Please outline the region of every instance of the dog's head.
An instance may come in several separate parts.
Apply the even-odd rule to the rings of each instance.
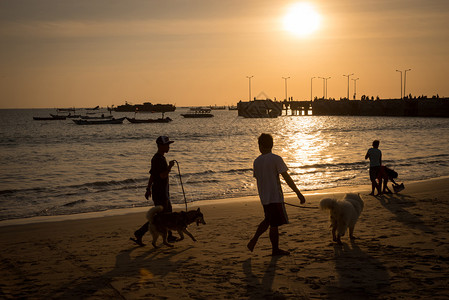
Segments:
[[[199,208],[196,210],[195,221],[198,227],[199,225],[200,224],[206,225],[206,223],[204,220],[204,217],[200,210],[200,208]]]

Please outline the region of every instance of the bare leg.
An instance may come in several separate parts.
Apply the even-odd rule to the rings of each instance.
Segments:
[[[278,227],[270,227],[270,232],[269,232],[271,244],[272,244],[272,255],[288,255],[291,254],[287,251],[279,249],[279,234]]]
[[[251,239],[247,245],[247,247],[251,252],[253,251],[258,240],[261,235],[267,230],[269,226],[269,222],[267,220],[263,220],[259,225],[253,238]]]

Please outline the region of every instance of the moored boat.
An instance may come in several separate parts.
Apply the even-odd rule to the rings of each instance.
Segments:
[[[64,116],[52,115],[49,117],[33,117],[33,120],[64,120],[67,118]]]
[[[111,124],[122,124],[125,118],[126,117],[122,117],[122,118],[115,119],[115,118],[103,120],[96,119],[94,120],[86,120],[84,119],[72,120],[75,124],[80,125],[92,125]]]
[[[73,116],[70,112],[68,115],[60,115],[50,114],[52,117],[56,118],[60,117],[71,118],[79,118],[82,116],[78,114],[79,115],[74,114]]]
[[[107,119],[111,119],[114,117],[111,115],[106,116],[103,114],[100,116],[87,116],[89,115],[84,116],[80,116],[81,119],[85,119],[100,120]]]
[[[153,104],[149,102],[146,102],[142,104],[138,104],[134,105],[126,102],[124,103],[126,104],[117,106],[117,107],[113,109],[118,112],[167,112],[171,112],[176,110],[176,106],[175,106],[171,104]]]
[[[126,117],[127,120],[131,123],[137,124],[138,123],[167,123],[171,121],[172,121],[172,119],[168,117],[164,118],[152,119],[142,119],[130,118]]]
[[[202,108],[198,107],[200,108],[192,108],[190,109],[190,113],[182,114],[180,115],[183,116],[185,118],[207,118],[214,117],[214,115],[210,113],[212,109],[208,108]]]

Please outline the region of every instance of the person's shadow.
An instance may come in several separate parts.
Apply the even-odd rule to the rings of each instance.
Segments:
[[[427,226],[421,219],[418,215],[413,214],[409,212],[406,208],[415,206],[416,204],[413,197],[402,194],[383,194],[377,197],[383,207],[384,207],[394,214],[397,221],[409,227],[417,228],[418,229],[425,233],[434,233],[434,230]]]
[[[334,244],[335,267],[338,274],[338,281],[336,285],[327,285],[327,295],[328,299],[339,299],[344,295],[343,299],[376,299],[389,293],[390,285],[390,277],[386,267],[380,261],[361,250],[359,246],[352,240],[350,244],[344,243],[342,245]]]
[[[164,277],[171,272],[175,271],[184,263],[189,260],[182,260],[172,261],[173,257],[192,248],[192,246],[183,248],[161,249],[152,249],[139,255],[133,259],[130,253],[141,247],[137,246],[130,249],[123,250],[117,255],[114,269],[104,274],[100,274],[86,265],[85,268],[86,277],[77,279],[77,283],[72,282],[64,286],[58,291],[47,296],[48,298],[71,299],[85,299],[99,291],[102,290],[113,298],[124,299],[120,292],[110,283],[118,278],[129,277],[135,277],[139,278],[139,285],[143,285],[150,281],[154,275]],[[159,262],[156,264],[152,262],[157,260]]]
[[[243,271],[246,277],[247,285],[247,293],[248,299],[271,299],[273,298],[278,299],[282,299],[287,298],[278,291],[273,292],[272,288],[276,272],[277,262],[281,256],[272,256],[272,257],[262,278],[260,279],[253,273],[252,269],[252,265],[251,258],[249,258],[242,263]]]

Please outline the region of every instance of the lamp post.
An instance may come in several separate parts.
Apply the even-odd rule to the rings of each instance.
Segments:
[[[354,82],[354,101],[356,98],[356,83],[358,79],[359,81],[359,78],[355,78],[357,79],[352,79]]]
[[[325,82],[325,99],[328,99],[327,94],[327,80],[331,78],[332,77],[326,77],[328,78],[323,78]]]
[[[249,80],[249,101],[251,101],[251,78],[255,77],[253,76],[247,76],[247,77]]]
[[[285,81],[285,101],[289,100],[287,98],[288,93],[287,95],[287,80],[291,77],[282,77]]]
[[[354,73],[346,75],[342,75],[348,78],[347,91],[347,98],[349,101],[349,80],[350,76],[354,75]]]
[[[408,97],[406,95],[406,77],[407,71],[411,71],[411,69],[408,69],[404,71],[404,97]]]
[[[314,100],[313,99],[313,79],[317,77],[311,77],[311,94],[310,101]]]
[[[401,99],[403,99],[402,90],[402,71],[398,70],[395,70],[400,73],[400,80],[401,94]]]

